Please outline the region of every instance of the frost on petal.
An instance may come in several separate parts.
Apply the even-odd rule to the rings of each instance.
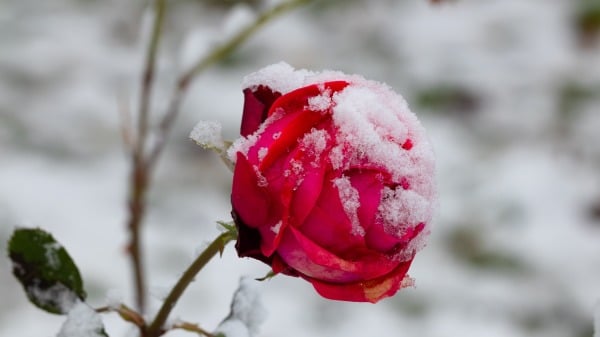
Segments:
[[[57,337],[106,337],[104,330],[103,324],[99,315],[90,307],[85,303],[80,301],[76,304],[73,307],[69,312],[66,320],[57,335]]]
[[[189,137],[199,145],[205,148],[214,148],[221,149],[225,146],[221,136],[222,127],[220,123],[215,121],[200,121],[192,130]]]
[[[334,180],[333,183],[337,187],[339,194],[340,200],[346,214],[350,220],[352,225],[352,230],[353,234],[361,236],[365,234],[364,228],[361,226],[360,221],[358,215],[358,208],[360,207],[359,192],[352,185],[348,177],[343,176]]]

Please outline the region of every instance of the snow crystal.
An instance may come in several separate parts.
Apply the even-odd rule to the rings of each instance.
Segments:
[[[35,298],[36,302],[46,306],[57,307],[59,308],[61,312],[65,313],[71,310],[72,308],[79,300],[75,292],[74,292],[59,282],[49,287],[44,289],[34,285],[28,286],[27,291],[29,295]]]
[[[395,139],[405,139],[408,135],[408,128],[400,118],[400,114],[409,112],[401,110],[401,106],[391,106],[389,101],[382,99],[385,95],[375,91],[371,88],[360,84],[353,84],[344,90],[334,95],[335,106],[332,117],[335,124],[338,128],[338,138],[349,146],[348,154],[354,154],[354,161],[366,161],[385,167],[397,180],[410,162],[407,157],[409,152],[403,149]]]
[[[316,161],[314,164],[317,165],[320,158],[321,154],[325,149],[327,145],[328,140],[330,137],[327,131],[313,128],[310,132],[306,134],[300,141],[301,146],[313,156],[315,157]]]
[[[86,303],[79,301],[69,312],[66,320],[57,335],[57,337],[101,337],[105,336],[103,333],[104,329],[102,321],[99,315],[89,306]]]
[[[282,225],[282,221],[279,221],[279,222],[275,224],[275,225],[270,228],[272,232],[275,232],[273,233],[278,234],[280,230]]]
[[[216,332],[225,334],[228,337],[251,337],[257,335],[260,325],[266,320],[266,310],[261,300],[259,287],[260,282],[248,277],[241,277],[238,288],[233,297],[231,305],[231,311],[229,315],[219,326]]]
[[[313,111],[326,111],[331,107],[333,102],[331,96],[331,90],[327,90],[322,93],[322,94],[317,96],[311,97],[308,100],[308,108]]]
[[[415,226],[419,223],[426,223],[430,220],[431,214],[431,203],[427,201],[424,197],[411,190],[397,189],[392,189],[386,186],[382,192],[382,196],[380,204],[378,208],[378,215],[383,221],[387,233],[393,235],[401,235],[407,226]]]
[[[337,187],[339,193],[339,197],[342,204],[345,212],[351,222],[352,226],[352,233],[356,235],[361,235],[361,236],[365,234],[364,228],[360,225],[360,221],[358,217],[358,208],[360,207],[359,192],[352,185],[349,178],[345,176],[341,177],[333,180],[333,184]]]
[[[224,143],[221,137],[222,126],[219,122],[213,121],[200,121],[196,125],[191,132],[189,137],[199,145],[205,148],[214,148],[221,149],[224,147]]]
[[[281,62],[266,67],[245,77],[242,84],[243,88],[254,88],[260,85],[264,85],[267,86],[273,90],[284,94],[301,87],[304,86],[305,77],[312,73],[306,70],[298,71],[285,62]]]
[[[261,161],[264,159],[268,152],[268,148],[267,147],[263,147],[259,149],[258,154],[258,160]]]
[[[57,255],[58,251],[63,247],[57,242],[52,242],[44,244],[45,254],[46,260],[52,268],[56,269],[60,268],[61,263],[60,259]]]
[[[264,187],[268,186],[268,180],[262,174],[257,165],[253,166],[255,172],[257,176],[258,182],[258,186],[260,187]]]

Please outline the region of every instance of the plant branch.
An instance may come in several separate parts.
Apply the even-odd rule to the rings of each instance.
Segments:
[[[172,325],[172,329],[180,329],[191,332],[194,332],[200,335],[208,337],[215,337],[215,335],[203,329],[197,324],[190,323],[186,322],[179,322],[177,323]]]
[[[166,0],[156,0],[154,6],[154,11],[155,15],[149,44],[147,49],[145,63],[142,78],[142,83],[140,99],[138,126],[138,141],[139,139],[138,149],[143,156],[148,126],[148,122],[151,98],[154,81],[156,65],[156,59],[160,42],[166,9]]]
[[[231,241],[235,240],[237,234],[233,231],[227,231],[218,236],[193,262],[183,274],[176,284],[172,289],[164,301],[156,316],[148,328],[148,336],[153,337],[160,336],[164,331],[163,326],[173,308],[185,290],[195,277],[203,268],[217,253],[221,253],[226,245]]]
[[[130,235],[128,249],[133,271],[136,305],[138,310],[143,313],[146,305],[146,289],[140,235],[140,229],[145,212],[149,173],[147,169],[147,158],[145,158],[145,147],[147,136],[149,107],[154,77],[156,59],[166,8],[166,0],[155,0],[155,15],[150,43],[147,52],[143,74],[137,130],[133,152],[131,156],[132,161],[129,188],[129,218],[127,224]]]
[[[143,329],[145,328],[145,322],[143,318],[139,313],[123,304],[119,304],[118,307],[107,306],[96,309],[95,311],[99,313],[112,312],[116,312],[122,318],[126,321],[131,323],[137,326],[138,328]]]
[[[312,0],[289,0],[273,7],[260,14],[252,23],[201,59],[197,61],[195,65],[178,79],[166,113],[160,123],[156,142],[151,150],[148,163],[150,167],[154,166],[164,147],[173,122],[178,114],[182,99],[194,78],[211,66],[232,53],[259,29],[267,23],[277,17],[302,5]]]

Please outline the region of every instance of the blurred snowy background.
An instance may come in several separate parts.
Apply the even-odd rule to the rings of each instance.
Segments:
[[[200,118],[223,122],[225,138],[236,138],[242,107],[241,77],[263,66],[283,60],[298,68],[341,70],[386,82],[403,94],[428,130],[438,157],[440,207],[428,246],[416,258],[410,273],[418,285],[376,305],[334,302],[320,299],[306,281],[280,276],[262,285],[265,305],[270,313],[259,336],[402,336],[447,337],[592,336],[592,311],[600,296],[600,2],[593,0],[460,0],[434,6],[423,0],[322,0],[271,23],[235,54],[197,79],[188,95],[154,182],[144,238],[154,308],[200,247],[217,235],[215,220],[228,220],[230,174],[215,156],[190,142],[187,135]],[[52,232],[68,249],[82,271],[92,306],[120,299],[132,304],[130,273],[124,251],[127,160],[121,147],[118,106],[136,101],[147,25],[146,1],[96,0],[1,0],[0,5],[0,249],[5,250],[6,241],[14,226],[39,226]],[[170,2],[154,110],[163,112],[175,75],[241,23],[249,20],[259,1],[178,0]],[[220,260],[213,261],[186,293],[172,315],[212,330],[226,314],[240,275],[263,276],[268,267],[254,261],[238,259],[231,245]],[[44,313],[28,303],[5,258],[0,258],[0,336],[53,337],[65,318]],[[103,315],[110,336],[132,336],[134,330],[114,315]]]

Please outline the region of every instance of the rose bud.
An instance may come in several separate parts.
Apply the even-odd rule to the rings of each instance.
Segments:
[[[229,157],[235,164],[231,198],[234,218],[239,234],[236,248],[239,256],[255,258],[270,265],[274,272],[300,277],[310,282],[319,294],[328,299],[373,303],[393,295],[401,288],[413,284],[407,273],[417,251],[423,247],[436,201],[433,152],[422,127],[403,99],[387,86],[358,76],[329,71],[318,73],[294,69],[283,62],[265,68],[246,77],[244,81],[245,99],[240,138],[228,150]]]

